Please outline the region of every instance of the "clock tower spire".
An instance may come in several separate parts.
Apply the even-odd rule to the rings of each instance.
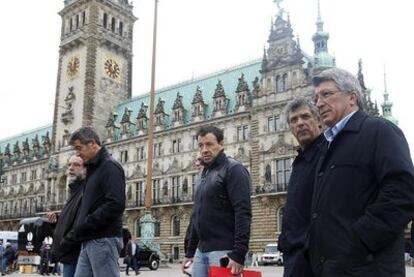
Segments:
[[[133,7],[128,0],[64,0],[64,7],[59,14],[62,19],[61,38],[59,48],[59,61],[53,127],[53,144],[55,151],[67,146],[68,138],[73,131],[82,126],[94,126],[99,133],[103,134],[108,114],[115,109],[118,103],[131,97],[132,81],[132,54],[133,26],[136,19],[132,12]]]

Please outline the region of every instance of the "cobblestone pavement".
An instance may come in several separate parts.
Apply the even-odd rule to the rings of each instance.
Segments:
[[[179,264],[168,264],[168,268],[161,268],[156,271],[152,271],[147,268],[142,268],[141,273],[138,277],[174,277],[179,276],[177,277],[185,276],[181,273]],[[262,272],[262,277],[281,277],[283,272],[283,267],[269,266],[264,267],[260,267],[253,269]],[[5,276],[11,276],[15,277],[19,276],[24,277],[41,276],[38,274],[24,274],[15,273]],[[407,277],[414,277],[414,267],[406,267]],[[126,276],[124,271],[120,273],[122,277]],[[129,276],[135,276],[132,270]]]

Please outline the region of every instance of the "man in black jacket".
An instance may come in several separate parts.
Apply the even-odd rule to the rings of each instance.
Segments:
[[[83,160],[79,157],[74,155],[69,158],[67,173],[67,177],[69,185],[69,196],[66,204],[59,216],[58,221],[55,212],[49,212],[45,215],[48,217],[49,222],[53,223],[57,222],[54,233],[52,248],[52,260],[56,262],[61,262],[63,265],[63,277],[74,277],[76,266],[80,251],[80,242],[74,241],[73,239],[66,237],[65,243],[62,243],[64,237],[69,234],[73,227],[73,224],[81,202],[84,182],[86,172]]]
[[[112,158],[104,146],[102,146],[99,137],[94,129],[90,127],[82,127],[73,133],[70,139],[70,144],[72,145],[78,156],[84,160],[87,170],[86,181],[83,196],[77,217],[74,224],[73,237],[77,240],[82,242],[80,254],[75,275],[77,277],[83,277],[92,275],[102,277],[113,277],[120,276],[118,264],[119,254],[122,248],[122,215],[125,208],[125,176],[122,166]]]
[[[414,217],[414,171],[407,142],[401,130],[387,119],[372,117],[363,112],[364,107],[363,98],[358,80],[347,71],[337,68],[330,68],[313,77],[315,103],[318,108],[322,122],[329,127],[323,132],[327,142],[317,166],[311,214],[312,219],[309,236],[310,263],[316,277],[343,277],[347,276],[366,277],[394,277],[405,276],[403,230]]]
[[[197,134],[198,144],[204,167],[196,183],[196,191],[192,216],[189,244],[183,264],[183,271],[189,260],[194,262],[192,276],[197,277],[207,277],[209,265],[220,265],[220,258],[227,256],[229,261],[228,266],[233,274],[240,274],[248,248],[250,235],[251,213],[250,190],[250,178],[247,169],[239,162],[227,157],[224,153],[223,138],[223,131],[218,128],[210,126],[201,128]]]
[[[288,124],[291,132],[297,140],[300,146],[297,156],[292,165],[292,173],[289,181],[287,197],[287,202],[285,206],[282,227],[282,231],[278,241],[278,249],[283,252],[284,272],[284,277],[309,277],[313,276],[308,260],[305,257],[305,245],[306,237],[311,221],[310,215],[312,195],[313,193],[315,171],[320,151],[319,147],[324,138],[321,135],[321,124],[317,110],[310,100],[303,97],[297,97],[287,104],[285,111]]]

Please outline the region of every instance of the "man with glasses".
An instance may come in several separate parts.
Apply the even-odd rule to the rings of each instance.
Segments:
[[[364,103],[359,83],[353,75],[343,69],[329,68],[313,78],[315,102],[318,108],[322,122],[328,127],[324,132],[326,143],[317,166],[312,200],[311,215],[312,220],[308,238],[310,261],[315,276],[332,277],[350,276],[375,277],[405,276],[403,231],[405,227],[414,216],[414,171],[407,142],[401,130],[392,123],[384,119],[368,116],[363,110]]]
[[[316,107],[307,99],[303,97],[297,97],[287,104],[285,111],[288,124],[291,132],[297,140],[300,146],[298,153],[292,165],[292,173],[289,181],[287,197],[287,202],[285,206],[282,227],[282,231],[278,241],[278,249],[283,252],[284,266],[284,277],[313,277],[312,272],[308,261],[305,257],[305,247],[306,236],[311,220],[310,214],[312,195],[313,191],[315,170],[320,151],[319,147],[324,138],[321,135],[321,124]]]

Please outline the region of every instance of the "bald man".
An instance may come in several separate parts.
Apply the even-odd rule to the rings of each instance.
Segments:
[[[82,195],[86,173],[86,168],[85,170],[83,159],[76,155],[74,155],[69,158],[67,173],[66,171],[69,188],[69,194],[67,202],[60,214],[58,221],[56,214],[48,211],[47,216],[50,222],[57,222],[53,239],[54,242],[52,248],[52,259],[63,264],[63,277],[73,277],[75,272],[80,250],[80,243],[75,241],[72,236],[73,232],[71,232],[75,218],[81,203]]]

